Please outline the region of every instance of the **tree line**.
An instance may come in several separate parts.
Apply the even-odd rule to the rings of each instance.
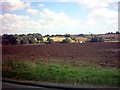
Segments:
[[[43,35],[38,33],[35,33],[31,34],[18,34],[20,35],[16,34],[12,35],[14,34],[3,34],[2,37],[2,44],[5,45],[12,45],[27,44],[37,44],[44,43],[48,44],[53,43],[57,43],[52,39],[50,38],[53,37],[64,37],[66,38],[62,41],[58,43],[71,43],[72,41],[72,40],[76,42],[76,38],[79,37],[86,37],[90,39],[86,42],[104,42],[104,38],[102,37],[98,37],[100,36],[94,35],[93,34],[86,36],[88,35],[82,34],[73,35],[69,34],[62,35],[60,34],[52,35],[48,35],[48,34],[44,36],[41,36]],[[45,36],[47,39],[47,40],[45,43],[43,39]],[[120,34],[119,32],[116,32],[116,34]],[[106,34],[110,34],[112,33],[108,33]]]
[[[43,38],[41,34],[29,34],[25,35],[25,34],[18,35],[16,34],[14,35],[10,34],[12,35],[5,34],[3,35],[2,36],[2,44],[5,45],[3,44],[9,45],[9,44],[13,45],[20,44],[33,44],[42,42]]]
[[[41,34],[37,33],[36,34],[34,33],[32,34],[26,34],[28,35],[24,34],[19,34],[21,35],[15,34],[16,35],[10,34],[11,35],[6,34],[2,35],[2,45],[13,45],[28,44],[38,44],[43,43],[50,44],[55,43],[53,39],[50,38],[52,37],[65,37],[65,39],[59,43],[71,43],[73,38],[74,41],[76,39],[71,37],[73,36],[69,35],[71,34],[59,35],[50,35],[52,36],[48,35],[42,36]],[[43,39],[45,36],[47,39],[47,40],[45,43]]]

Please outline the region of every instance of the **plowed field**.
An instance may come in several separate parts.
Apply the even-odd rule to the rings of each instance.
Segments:
[[[120,44],[120,43],[84,43],[82,44],[50,44],[32,45],[10,45],[2,46],[2,57],[3,61],[6,60],[33,60],[31,61],[41,60],[41,62],[54,63],[61,63],[68,64],[76,66],[93,66],[110,67],[117,67],[118,65],[118,44]]]

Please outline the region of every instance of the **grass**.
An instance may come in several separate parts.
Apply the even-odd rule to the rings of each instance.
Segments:
[[[23,80],[27,80],[42,81],[52,82],[63,83],[72,83],[85,84],[102,85],[115,86],[119,86],[119,80],[120,76],[117,69],[109,68],[104,68],[96,67],[98,68],[92,67],[75,67],[67,65],[61,64],[51,64],[39,62],[35,62],[21,61],[17,62],[10,60],[3,62],[3,66],[2,71],[3,69],[3,77],[11,78]]]

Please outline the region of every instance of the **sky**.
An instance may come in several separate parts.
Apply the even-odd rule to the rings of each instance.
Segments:
[[[0,3],[0,18],[1,32],[0,34],[20,34],[37,33],[41,33],[42,35],[51,34],[49,35],[56,34],[82,34],[80,33],[87,34],[91,33],[96,34],[100,34],[110,32],[114,32],[118,31],[118,0],[2,0]]]

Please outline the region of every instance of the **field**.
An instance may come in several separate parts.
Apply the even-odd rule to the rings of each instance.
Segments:
[[[102,85],[109,85],[118,86],[118,84],[117,80],[119,79],[118,70],[119,66],[118,61],[118,46],[120,43],[114,43],[116,42],[112,43],[93,43],[73,44],[51,44],[31,45],[7,45],[2,47],[3,68],[3,77],[6,77],[18,79],[37,80],[53,82],[70,83],[84,83]],[[27,63],[25,62],[29,62],[29,64]]]
[[[66,38],[62,37],[51,37],[51,39],[52,39],[56,42],[61,42]]]
[[[99,66],[108,67],[106,66],[113,67],[117,67],[118,65],[118,43],[85,43],[83,44],[52,44],[34,45],[25,45],[7,46],[7,45],[2,47],[2,56],[3,60],[11,60],[9,59],[16,60],[42,60],[44,62],[60,63],[69,64],[77,66],[83,65],[82,66],[86,65],[84,66]]]

